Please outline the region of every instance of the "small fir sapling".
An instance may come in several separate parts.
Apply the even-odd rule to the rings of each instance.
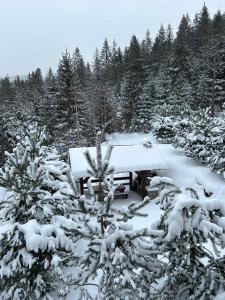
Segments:
[[[83,225],[80,235],[87,240],[87,246],[84,253],[77,262],[77,266],[80,271],[78,276],[71,277],[71,283],[76,287],[87,286],[92,285],[98,288],[98,295],[100,299],[114,299],[118,300],[123,299],[149,299],[154,285],[154,275],[159,274],[163,264],[156,256],[157,250],[152,248],[150,236],[159,236],[161,231],[147,229],[134,230],[128,221],[136,215],[143,216],[147,216],[139,211],[150,201],[147,196],[142,202],[132,203],[126,207],[118,209],[113,206],[113,194],[115,189],[112,179],[107,179],[107,175],[112,168],[110,167],[109,160],[112,149],[110,146],[106,155],[106,160],[102,159],[100,132],[97,136],[97,160],[93,159],[88,152],[84,152],[90,167],[89,174],[101,180],[101,189],[104,186],[109,189],[107,193],[100,192],[100,197],[94,197],[87,199],[84,195],[78,200],[80,209],[83,213]]]

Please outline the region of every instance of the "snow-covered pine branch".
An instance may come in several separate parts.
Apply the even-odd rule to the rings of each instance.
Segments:
[[[225,278],[219,267],[217,269],[210,266],[216,265],[218,251],[211,252],[207,247],[207,242],[211,242],[214,246],[214,249],[223,247],[224,235],[225,234],[223,221],[224,215],[224,206],[218,201],[212,202],[200,197],[198,193],[191,188],[186,188],[178,189],[174,184],[174,188],[162,190],[160,194],[161,206],[163,213],[159,221],[154,224],[151,228],[164,231],[163,235],[157,237],[153,237],[153,241],[158,250],[167,262],[167,266],[164,270],[163,284],[158,295],[162,299],[212,299],[220,289],[224,287]],[[161,179],[161,184],[165,186],[168,184],[168,180]],[[170,194],[170,201],[167,200]]]

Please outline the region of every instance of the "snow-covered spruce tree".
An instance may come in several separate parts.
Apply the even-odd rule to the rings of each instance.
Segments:
[[[65,152],[72,146],[74,146],[74,143],[79,146],[83,144],[85,140],[84,134],[85,118],[85,105],[84,101],[83,88],[81,85],[79,77],[76,70],[75,61],[71,57],[70,53],[66,50],[63,54],[58,66],[57,74],[56,79],[57,85],[56,110],[55,127],[55,136],[57,136],[57,146],[61,151]]]
[[[60,227],[59,223],[65,221],[67,215],[73,211],[72,191],[68,182],[66,181],[68,169],[67,165],[59,159],[59,157],[55,151],[51,152],[50,149],[43,146],[45,136],[44,132],[35,125],[27,128],[24,138],[21,138],[12,153],[6,153],[7,157],[5,165],[0,172],[0,185],[7,189],[7,197],[0,202],[0,213],[1,221],[8,223],[8,229],[0,237],[0,276],[1,282],[0,289],[1,299],[30,299],[52,299],[51,292],[57,292],[57,287],[61,288],[61,294],[66,293],[63,282],[63,268],[74,255],[74,245],[71,240],[67,230]]]
[[[131,131],[143,132],[147,132],[150,131],[152,123],[153,113],[154,106],[156,105],[156,101],[155,98],[156,92],[155,88],[154,83],[150,78],[149,80],[144,87],[141,95],[137,102],[136,114],[133,116],[130,127]]]
[[[45,98],[43,104],[40,108],[41,124],[46,127],[48,134],[48,140],[50,140],[50,142],[54,142],[57,143],[56,138],[56,128],[58,120],[57,117],[57,99],[58,91],[56,75],[53,72],[51,68],[50,68],[47,73],[45,80]],[[51,114],[49,114],[49,111],[51,111]]]
[[[152,229],[157,230],[161,230],[159,237],[154,238],[153,242],[161,253],[167,263],[162,281],[163,283],[159,291],[159,299],[202,299],[206,300],[213,299],[219,290],[225,286],[224,282],[224,271],[221,271],[219,267],[215,268],[217,252],[211,252],[207,247],[207,242],[211,242],[216,250],[216,245],[220,247],[224,246],[225,232],[223,222],[225,210],[223,205],[217,201],[206,201],[202,193],[191,188],[181,189],[173,184],[170,179],[155,177],[151,183],[152,187],[159,187],[164,185],[159,197],[161,208],[163,212],[160,220],[153,225]]]
[[[0,118],[0,165],[1,167],[4,161],[4,155],[5,151],[9,151],[10,150],[12,146],[11,137],[8,126],[8,123],[6,119],[2,116]]]
[[[23,130],[23,125],[25,121],[23,117],[23,113],[21,113],[21,108],[16,105],[9,111],[3,112],[7,108],[2,107],[2,114],[0,118],[0,166],[2,166],[5,158],[5,151],[11,151],[15,147],[17,138],[16,137],[20,135]],[[28,124],[29,120],[29,118],[27,115],[26,117],[26,121]],[[27,113],[26,111],[25,114]]]
[[[201,62],[204,67],[202,71],[204,75],[203,78],[205,85],[205,89],[207,97],[207,103],[211,108],[210,112],[212,117],[214,117],[216,112],[216,108],[217,106],[221,107],[224,102],[225,91],[224,90],[224,85],[225,81],[223,76],[225,68],[225,53],[224,48],[225,44],[224,39],[219,39],[215,37],[209,41],[202,51],[201,59],[203,60]]]
[[[149,202],[149,198],[145,198],[142,202],[136,203],[131,203],[127,208],[117,209],[112,206],[113,196],[115,189],[112,178],[108,180],[106,174],[112,174],[113,167],[110,167],[109,160],[112,147],[109,147],[105,157],[102,157],[101,143],[101,136],[98,132],[97,139],[97,160],[93,159],[87,151],[85,154],[90,167],[89,172],[91,176],[96,177],[100,180],[100,189],[98,197],[94,196],[90,181],[88,184],[93,197],[87,200],[84,195],[78,200],[79,204],[80,210],[84,215],[82,229],[79,234],[88,241],[85,251],[78,261],[78,266],[80,270],[80,275],[71,277],[71,283],[76,287],[93,285],[98,287],[98,299],[112,300],[150,299],[154,281],[153,277],[159,275],[163,265],[156,258],[157,249],[152,249],[151,236],[160,235],[160,231],[156,231],[147,229],[134,230],[128,221],[136,215],[145,216],[138,211]]]
[[[166,100],[174,106],[174,115],[179,115],[180,113],[180,109],[182,109],[184,104],[185,105],[193,106],[194,100],[193,95],[192,97],[193,91],[193,90],[192,86],[189,81],[180,74],[177,79],[173,78],[177,81],[175,83],[174,81],[173,89],[172,89],[168,99]],[[178,109],[178,110],[176,109],[177,107]]]
[[[137,103],[139,102],[142,91],[143,85],[145,81],[145,71],[142,64],[141,52],[141,48],[137,38],[134,34],[131,39],[129,47],[125,53],[124,58],[126,66],[123,81],[121,87],[121,102],[123,105],[122,110],[122,114],[123,126],[125,130],[130,130],[131,123],[136,111],[137,107]]]

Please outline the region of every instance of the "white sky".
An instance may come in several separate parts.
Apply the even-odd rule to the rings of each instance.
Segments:
[[[77,45],[86,59],[91,60],[96,47],[101,47],[106,36],[111,42],[114,38],[123,47],[128,44],[132,34],[135,33],[141,40],[144,36],[148,27],[153,38],[158,30],[161,23],[167,24],[170,23],[175,31],[183,14],[188,12],[192,18],[198,12],[199,12],[205,2],[211,13],[215,13],[219,8],[223,13],[225,10],[225,0],[130,0],[0,0],[0,38],[1,42],[0,51],[0,76],[20,74],[24,75],[36,68],[40,67],[45,75],[46,70],[51,66],[55,69],[62,52],[66,47],[72,51]]]

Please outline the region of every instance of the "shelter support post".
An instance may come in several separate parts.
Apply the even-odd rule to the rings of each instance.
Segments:
[[[81,177],[79,181],[80,181],[80,192],[82,196],[84,193],[84,186],[83,177]]]
[[[146,182],[145,181],[144,172],[142,171],[140,172],[141,178],[141,193],[142,201],[144,199],[145,195],[145,186]]]
[[[129,178],[130,190],[132,189],[132,182],[133,184],[132,179],[133,179],[132,176],[132,172],[129,172]]]

